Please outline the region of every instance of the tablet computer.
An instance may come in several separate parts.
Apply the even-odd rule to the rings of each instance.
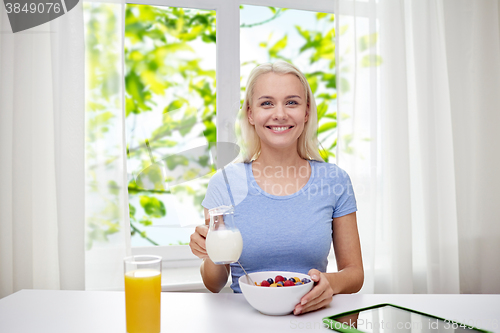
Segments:
[[[330,329],[341,332],[350,333],[355,333],[359,332],[368,333],[418,332],[423,333],[461,332],[465,333],[490,332],[470,325],[456,322],[399,306],[390,304],[379,304],[377,305],[342,313],[332,316],[323,318],[324,325]],[[477,323],[471,323],[473,326]]]

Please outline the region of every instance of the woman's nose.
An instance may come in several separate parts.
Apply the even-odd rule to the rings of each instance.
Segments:
[[[275,109],[275,111],[273,115],[274,117],[274,119],[280,119],[278,120],[287,119],[287,114],[285,109],[283,105],[279,104],[278,104]]]

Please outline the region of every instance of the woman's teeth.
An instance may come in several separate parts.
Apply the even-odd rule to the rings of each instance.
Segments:
[[[274,131],[283,131],[288,129],[292,127],[269,127]]]

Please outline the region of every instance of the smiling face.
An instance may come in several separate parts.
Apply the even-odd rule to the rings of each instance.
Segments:
[[[298,139],[304,130],[304,126],[308,118],[308,109],[306,99],[305,90],[299,79],[294,74],[286,74],[282,75],[271,72],[259,76],[255,84],[251,104],[248,109],[248,120],[250,124],[255,126],[255,130],[261,141],[261,147],[263,150],[267,148],[281,149],[288,148],[296,150]]]

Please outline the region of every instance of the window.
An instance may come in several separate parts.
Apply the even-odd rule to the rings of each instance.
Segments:
[[[109,144],[111,137],[116,138],[121,126],[126,127],[127,163],[132,240],[135,253],[156,251],[175,266],[182,265],[179,260],[194,258],[186,244],[194,228],[184,226],[202,223],[200,204],[212,170],[207,169],[206,161],[198,159],[199,168],[190,179],[171,187],[160,185],[155,179],[155,174],[165,178],[172,177],[151,166],[168,156],[213,142],[237,142],[233,130],[241,100],[240,82],[244,86],[249,72],[256,63],[284,58],[298,64],[308,77],[317,100],[320,123],[319,133],[325,158],[334,158],[336,146],[336,93],[333,0],[322,0],[306,3],[299,0],[280,1],[192,0],[168,0],[158,1],[142,0],[126,6],[125,13],[119,12],[119,7],[101,3],[85,3],[87,58],[87,125],[88,129],[87,162],[90,169],[97,151],[108,150],[106,153],[112,160],[114,145]],[[89,191],[96,191],[94,212],[88,219],[88,246],[112,237],[119,225],[116,221],[120,218],[113,196],[117,194],[113,177],[89,180]],[[108,46],[121,44],[123,53],[119,54]],[[125,91],[120,90],[121,79],[124,83]],[[125,32],[122,41],[120,28]],[[182,159],[174,163],[183,164]]]
[[[125,36],[124,43],[126,102],[126,138],[128,161],[130,222],[132,234],[131,247],[157,245],[162,246],[187,244],[195,226],[204,223],[202,203],[210,176],[213,172],[208,144],[216,142],[216,91],[215,80],[216,40],[216,11],[174,7],[128,4],[125,11]]]

